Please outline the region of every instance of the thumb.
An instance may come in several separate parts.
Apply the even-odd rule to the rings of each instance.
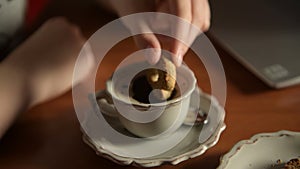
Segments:
[[[161,46],[158,39],[157,38],[153,33],[147,33],[143,34],[140,34],[135,36],[134,39],[135,42],[138,47],[138,48],[142,49],[146,49],[145,52],[145,57],[147,61],[151,64],[155,64],[159,61],[161,54]]]

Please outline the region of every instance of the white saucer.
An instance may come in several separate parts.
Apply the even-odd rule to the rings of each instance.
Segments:
[[[130,165],[146,167],[154,167],[166,163],[175,165],[181,162],[198,156],[204,153],[209,148],[213,146],[218,142],[220,135],[225,128],[224,120],[225,112],[222,106],[220,106],[215,98],[207,94],[200,92],[200,106],[201,110],[208,112],[208,123],[204,125],[194,125],[193,127],[182,125],[173,135],[186,135],[181,142],[169,150],[161,154],[145,158],[133,158],[126,155],[126,150],[132,148],[132,145],[141,149],[146,152],[153,150],[153,145],[156,147],[167,145],[173,136],[155,139],[141,139],[140,141],[132,143],[129,142],[125,143],[122,140],[116,143],[108,143],[105,138],[91,139],[83,130],[83,140],[95,150],[98,155],[102,156],[122,165]],[[118,132],[128,136],[135,137],[122,126],[117,118],[110,117],[103,115],[108,123]],[[199,97],[198,93],[192,95],[191,100],[199,100],[196,96]],[[89,118],[85,123],[93,123],[96,116],[93,118]],[[196,103],[191,102],[191,107]],[[99,106],[94,104],[97,108]]]
[[[300,132],[284,131],[280,131],[273,133],[265,133],[254,135],[251,139],[238,142],[230,151],[221,158],[221,163],[218,169],[277,169],[281,168],[285,163],[291,159],[298,158],[300,157]]]

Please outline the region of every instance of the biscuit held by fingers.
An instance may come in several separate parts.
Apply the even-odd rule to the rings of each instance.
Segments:
[[[154,90],[153,93],[156,99],[161,100],[165,100],[169,99],[175,87],[176,81],[176,66],[173,64],[174,63],[165,57],[161,57],[160,61],[155,65],[159,68],[157,69],[150,69],[146,74],[148,83],[149,83]]]

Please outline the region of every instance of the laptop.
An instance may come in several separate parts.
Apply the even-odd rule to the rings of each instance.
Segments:
[[[297,84],[300,84],[300,0],[252,0],[248,1],[234,0],[214,0],[210,1],[212,12],[212,22],[210,30],[210,34],[240,62],[268,85],[275,88],[282,88]]]

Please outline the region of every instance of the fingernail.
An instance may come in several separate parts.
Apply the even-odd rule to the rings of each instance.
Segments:
[[[161,50],[157,48],[153,48],[149,46],[149,48],[148,46],[145,50],[145,57],[149,63],[153,65],[154,64],[155,64],[159,61],[161,53]]]
[[[173,60],[176,66],[179,67],[181,66],[183,58],[182,52],[180,49],[175,56],[174,60]]]

